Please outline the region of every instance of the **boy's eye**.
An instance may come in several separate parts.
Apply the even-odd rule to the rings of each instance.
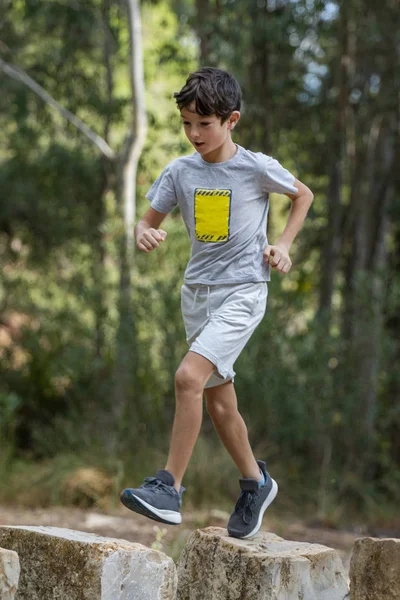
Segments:
[[[209,122],[201,122],[202,127],[203,126],[207,126],[212,124]]]
[[[190,122],[186,121],[183,121],[183,124],[186,125],[190,125]]]

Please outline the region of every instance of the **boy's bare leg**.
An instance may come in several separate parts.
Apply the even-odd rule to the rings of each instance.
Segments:
[[[169,455],[165,469],[173,475],[175,480],[175,488],[179,491],[181,482],[189,461],[196,441],[199,434],[202,420],[202,407],[204,386],[215,369],[214,365],[207,359],[200,355],[189,351],[178,368],[175,378],[176,406]]]
[[[259,468],[249,443],[247,428],[244,421],[237,408],[237,399],[233,383],[229,382],[224,384],[204,390],[208,412],[213,422],[215,428],[222,442],[236,464],[243,477],[246,478],[261,479]]]

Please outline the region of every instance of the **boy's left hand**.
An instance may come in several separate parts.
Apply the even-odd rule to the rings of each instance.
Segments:
[[[265,262],[269,262],[271,267],[283,273],[288,273],[292,265],[292,262],[289,256],[289,251],[287,247],[283,244],[277,244],[275,245],[267,245],[264,249],[263,254]]]

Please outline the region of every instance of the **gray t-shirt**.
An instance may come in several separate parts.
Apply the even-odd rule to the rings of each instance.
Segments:
[[[263,261],[263,250],[267,243],[266,230],[269,196],[270,192],[295,194],[298,190],[293,186],[295,178],[274,159],[261,153],[255,153],[238,146],[236,155],[224,163],[211,163],[204,161],[199,153],[176,159],[166,167],[150,189],[147,195],[153,209],[162,213],[169,213],[178,204],[191,242],[191,256],[185,272],[184,280],[186,284],[204,284],[208,285],[270,281],[269,265]]]

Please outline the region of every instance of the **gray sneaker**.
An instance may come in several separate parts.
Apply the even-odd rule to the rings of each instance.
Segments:
[[[266,470],[266,464],[262,460],[257,462],[265,477],[266,483],[260,487],[257,480],[249,478],[239,480],[242,491],[236,504],[234,511],[231,516],[228,523],[228,532],[230,536],[238,538],[248,538],[254,536],[260,529],[264,512],[272,502],[276,496],[278,491],[277,483],[272,479]]]
[[[179,494],[174,487],[174,478],[171,473],[165,470],[159,470],[154,477],[145,478],[143,485],[136,489],[128,488],[123,491],[120,497],[121,501],[128,509],[154,520],[167,524],[180,524],[182,520],[180,510],[182,503],[182,495],[185,490],[181,485]]]

